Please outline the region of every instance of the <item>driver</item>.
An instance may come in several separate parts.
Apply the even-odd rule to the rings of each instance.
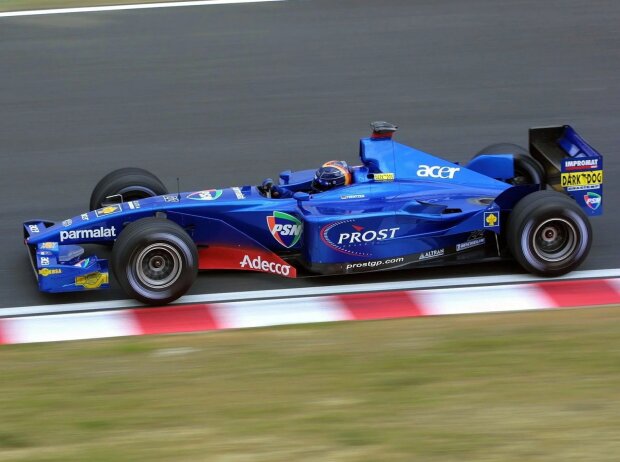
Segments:
[[[309,190],[303,191],[309,193],[323,192],[333,188],[350,185],[352,181],[352,175],[349,166],[345,161],[339,160],[332,160],[325,163],[316,171]],[[262,189],[267,193],[268,197],[275,198],[289,198],[293,196],[294,192],[284,187],[273,184],[273,180],[269,178],[262,183]]]
[[[316,191],[322,192],[337,187],[345,186],[351,184],[352,175],[346,161],[333,160],[325,163],[316,171],[312,184],[312,188]]]

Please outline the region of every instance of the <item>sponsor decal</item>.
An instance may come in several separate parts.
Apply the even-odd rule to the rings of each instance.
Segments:
[[[394,181],[395,177],[395,173],[377,173],[373,174],[373,179],[376,181],[384,181],[388,182],[390,181]]]
[[[87,213],[83,213],[82,215],[81,213],[81,219],[84,221],[89,221],[89,215]]]
[[[598,157],[593,159],[569,160],[564,160],[564,166],[566,170],[578,170],[589,169],[594,170],[598,168],[599,162]]]
[[[54,242],[44,242],[39,245],[39,248],[43,249],[56,250],[58,247],[58,243]]]
[[[191,193],[187,197],[188,199],[209,201],[218,199],[222,195],[223,191],[218,189],[210,189]]]
[[[470,233],[465,242],[460,243],[456,245],[456,250],[457,252],[485,244],[486,240],[484,237],[484,231],[480,230],[477,230]]]
[[[116,204],[112,205],[106,206],[105,207],[95,210],[95,214],[97,217],[106,216],[112,214],[117,213],[122,211],[122,208],[121,204]]]
[[[355,194],[351,195],[346,195],[340,196],[340,199],[343,200],[354,199],[358,199],[365,198],[365,195],[363,194]]]
[[[40,231],[38,225],[30,225],[28,226],[30,233],[39,233]]]
[[[40,257],[40,262],[41,266],[49,266],[50,262],[49,258],[44,256]]]
[[[592,192],[587,192],[584,196],[584,201],[585,203],[589,208],[593,210],[597,210],[601,204],[602,200],[602,198],[599,194]]]
[[[116,237],[116,230],[114,226],[110,228],[106,228],[102,227],[93,229],[73,230],[69,231],[60,231],[60,241],[63,242],[66,240],[89,239],[104,238],[111,238]]]
[[[246,198],[245,196],[239,187],[231,187],[232,190],[238,200],[241,200]]]
[[[130,209],[138,209],[140,208],[140,204],[138,200],[134,201],[127,202],[127,206],[128,205]]]
[[[289,248],[294,246],[299,240],[303,231],[303,226],[299,219],[286,213],[274,211],[272,215],[266,217],[268,227],[272,235],[277,242],[284,247]]]
[[[341,253],[357,256],[369,256],[372,254],[364,251],[368,249],[368,246],[380,241],[395,239],[399,227],[377,229],[366,229],[365,227],[355,224],[354,220],[345,220],[326,225],[321,230],[321,239],[327,246]],[[335,229],[339,232],[334,236],[330,236],[330,232]],[[345,231],[340,230],[342,224]]]
[[[76,267],[86,268],[89,265],[90,261],[90,257],[83,260],[82,260],[74,265]]]
[[[599,185],[603,183],[603,170],[595,170],[587,172],[581,172],[561,173],[561,186],[567,190],[578,189],[579,187]]]
[[[396,257],[398,258],[393,258],[381,260],[366,261],[364,262],[348,263],[346,266],[346,271],[361,269],[373,269],[385,265],[392,265],[405,262],[405,257]]]
[[[62,222],[63,226],[67,227],[72,225],[72,219],[67,219]]]
[[[495,212],[485,212],[484,215],[484,227],[492,227],[499,226],[499,214]]]
[[[360,226],[352,225],[355,230],[354,232],[344,233],[340,233],[338,240],[338,244],[366,243],[388,239],[393,239],[395,235],[396,231],[400,229],[399,227],[393,228],[386,228],[375,231],[376,230],[365,230],[365,228]]]
[[[61,274],[62,272],[62,270],[57,268],[53,269],[45,268],[37,270],[40,276],[46,277],[50,275]]]
[[[601,189],[602,185],[592,185],[590,186],[571,186],[564,189],[567,191],[573,191],[586,190],[588,191],[593,190],[597,190]]]
[[[465,250],[485,244],[486,241],[485,238],[479,238],[475,239],[469,240],[463,243],[460,243],[456,245],[456,250],[457,252]]]
[[[443,249],[438,249],[425,252],[422,252],[419,256],[418,260],[425,260],[432,259],[443,256],[445,252],[445,249],[441,248]]]
[[[456,172],[460,171],[460,167],[437,166],[419,165],[418,171],[416,173],[418,177],[428,177],[435,178],[450,179],[454,178]]]
[[[104,284],[108,284],[109,278],[108,273],[93,272],[83,276],[79,276],[75,278],[75,285],[84,287],[86,289],[96,289],[100,287]]]
[[[163,198],[165,202],[174,203],[179,202],[179,197],[176,195],[164,195]]]
[[[250,268],[256,270],[267,272],[284,276],[289,276],[291,270],[291,266],[286,264],[270,261],[263,259],[260,255],[252,259],[251,259],[249,255],[245,255],[241,262],[239,263],[241,268]]]

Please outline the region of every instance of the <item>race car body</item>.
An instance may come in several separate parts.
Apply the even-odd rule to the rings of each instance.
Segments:
[[[24,224],[25,238],[41,291],[60,292],[109,287],[108,261],[83,255],[83,244],[113,245],[112,266],[117,279],[129,294],[148,303],[166,303],[186,292],[196,270],[248,270],[293,277],[309,274],[342,274],[515,256],[523,266],[514,248],[521,232],[508,225],[513,210],[524,198],[541,194],[560,201],[560,209],[570,200],[574,216],[548,219],[525,245],[532,244],[535,258],[537,233],[542,235],[543,250],[537,254],[542,266],[530,262],[530,271],[551,275],[567,272],[582,261],[589,248],[591,231],[586,217],[602,213],[602,157],[568,126],[530,130],[530,157],[504,150],[478,155],[466,165],[455,164],[391,140],[396,127],[383,122],[373,124],[373,135],[360,141],[361,165],[351,168],[352,184],[321,192],[311,190],[314,170],[281,172],[279,187],[290,193],[287,198],[274,198],[260,186],[247,186],[169,194],[151,173],[134,169],[114,172],[102,180],[93,193],[105,199],[91,200],[91,210],[58,223],[33,219]],[[566,248],[553,249],[559,239]],[[563,193],[543,189],[548,185]]]

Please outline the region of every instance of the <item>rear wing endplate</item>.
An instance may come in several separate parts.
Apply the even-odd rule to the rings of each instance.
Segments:
[[[547,178],[547,183],[557,190],[562,191],[573,197],[586,213],[591,216],[601,215],[603,211],[603,156],[591,146],[569,125],[560,126],[533,128],[529,129],[529,149],[532,156],[544,166]]]

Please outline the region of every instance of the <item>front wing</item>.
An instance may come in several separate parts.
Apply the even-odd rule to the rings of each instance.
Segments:
[[[84,249],[77,245],[62,245],[56,242],[43,242],[33,245],[27,245],[31,262],[40,291],[52,293],[63,292],[71,292],[109,288],[109,278],[108,260],[100,259],[95,256],[83,257]],[[39,220],[24,222],[24,231],[25,237],[42,231],[55,223]]]

